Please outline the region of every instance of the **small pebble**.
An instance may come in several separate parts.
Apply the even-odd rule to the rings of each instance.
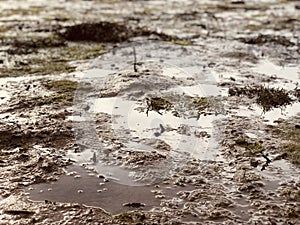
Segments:
[[[156,195],[155,198],[157,199],[161,199],[165,198],[165,195]]]

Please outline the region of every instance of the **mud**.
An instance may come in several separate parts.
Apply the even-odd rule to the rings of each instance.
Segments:
[[[147,1],[50,1],[46,3],[42,1],[2,1],[0,8],[0,186],[0,224],[298,224],[300,214],[299,191],[299,63],[299,4],[295,1]]]

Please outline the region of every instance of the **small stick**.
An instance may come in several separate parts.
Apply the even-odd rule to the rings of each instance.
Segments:
[[[137,66],[136,68],[137,63],[136,58],[136,51],[134,46],[133,48],[134,62],[134,72],[137,72]]]

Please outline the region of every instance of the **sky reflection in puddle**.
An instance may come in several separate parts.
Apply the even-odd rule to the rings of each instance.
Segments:
[[[262,60],[253,70],[256,72],[264,74],[268,76],[274,76],[276,77],[285,79],[290,80],[294,82],[299,82],[300,76],[300,71],[299,66],[279,66],[267,60]]]

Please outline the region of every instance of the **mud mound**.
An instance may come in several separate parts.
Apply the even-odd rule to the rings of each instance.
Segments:
[[[115,43],[124,41],[133,36],[133,31],[125,26],[117,23],[104,22],[100,22],[98,23],[84,23],[72,26],[66,28],[66,31],[61,34],[63,38],[64,38],[69,41],[84,41],[105,42],[110,42]]]
[[[59,123],[56,124],[51,127],[51,121],[47,125],[45,121],[45,125],[41,125],[34,130],[30,126],[27,130],[24,126],[23,130],[19,125],[15,125],[13,130],[11,127],[2,127],[5,129],[0,130],[0,149],[9,149],[19,147],[23,147],[27,145],[33,145],[38,144],[43,146],[52,147],[63,147],[73,138],[73,134],[68,128],[64,127]]]
[[[153,35],[157,36],[165,41],[177,40],[181,40],[175,36],[171,36],[166,34],[141,28],[133,29],[129,28],[126,26],[121,24],[108,22],[100,22],[98,23],[85,23],[79,24],[72,26],[67,27],[65,31],[59,35],[66,40],[71,41],[88,41],[106,43],[116,43],[125,41],[131,37],[144,36],[149,36]]]

